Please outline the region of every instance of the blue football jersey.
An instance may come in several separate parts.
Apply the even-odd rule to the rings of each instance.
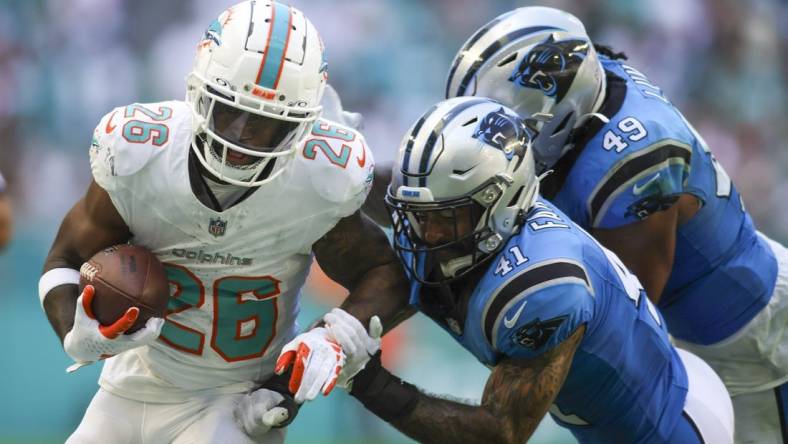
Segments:
[[[549,202],[540,200],[530,212],[520,233],[512,237],[498,255],[483,269],[463,311],[464,320],[448,309],[435,310],[434,288],[427,288],[412,280],[411,303],[430,316],[482,363],[491,366],[506,358],[533,358],[553,349],[583,324],[586,328],[565,381],[549,412],[560,425],[570,429],[581,442],[620,442],[637,443],[666,442],[682,412],[687,390],[687,377],[684,367],[669,341],[662,317],[646,297],[636,277],[628,272],[615,255],[606,250]]]
[[[703,206],[690,221],[678,228],[673,268],[659,304],[672,336],[694,343],[710,344],[726,338],[741,328],[767,304],[775,285],[777,264],[773,253],[766,243],[759,237],[736,189],[701,137],[657,87],[651,84],[640,72],[620,62],[601,57],[608,79],[607,99],[600,112],[610,119],[609,123],[599,125],[584,135],[568,156],[573,163],[555,166],[557,170],[566,169],[554,193],[546,192],[554,204],[584,228],[615,228],[636,222],[655,212],[668,208],[683,193],[693,194]]]

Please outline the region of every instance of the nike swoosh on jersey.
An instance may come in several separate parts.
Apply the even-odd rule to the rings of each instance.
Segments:
[[[113,112],[113,113],[110,117],[105,127],[105,131],[108,135],[109,134],[114,131],[114,130],[116,127],[116,125],[111,125],[113,119],[116,113],[117,112]]]
[[[657,180],[661,174],[661,172],[658,172],[651,178],[646,182],[643,185],[639,186],[636,184],[633,188],[633,194],[637,196],[641,195],[646,188],[651,184]]]
[[[365,164],[366,160],[366,148],[363,142],[361,143],[362,153],[362,157],[357,157],[356,161],[357,160],[359,167],[363,168]]]
[[[517,311],[511,319],[507,318],[506,316],[504,319],[504,325],[508,328],[512,328],[516,323],[527,302],[527,300],[525,300]]]

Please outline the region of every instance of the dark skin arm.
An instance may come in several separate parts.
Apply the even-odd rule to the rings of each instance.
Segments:
[[[92,181],[85,196],[75,204],[65,217],[62,222],[44,265],[44,272],[56,268],[66,268],[79,269],[82,264],[100,250],[118,244],[127,242],[131,237],[131,232],[114,206],[107,192]],[[51,325],[62,342],[66,334],[73,326],[76,304],[79,294],[77,285],[67,284],[52,288],[44,302],[44,308]]]
[[[415,310],[408,305],[408,293],[409,285],[402,266],[390,246],[387,238],[381,229],[368,219],[362,216],[361,211],[343,219],[312,247],[318,263],[326,275],[350,291],[349,295],[340,307],[361,321],[363,325],[368,325],[372,316],[377,315],[389,330],[412,315]]]
[[[576,350],[585,332],[584,324],[568,338],[552,350],[533,359],[505,359],[495,366],[484,389],[481,405],[473,406],[420,393],[415,408],[406,416],[391,422],[397,429],[419,442],[432,443],[446,443],[453,442],[489,444],[494,443],[523,443],[529,439],[548,410],[565,380]]]
[[[0,193],[0,249],[4,248],[10,240],[13,226],[12,210],[8,196],[4,193]]]
[[[646,219],[614,229],[593,229],[592,234],[599,242],[618,255],[623,262],[639,279],[651,301],[655,304],[659,302],[673,266],[677,228],[691,219],[699,208],[699,202],[693,195],[682,195],[675,204],[665,210],[649,215]]]
[[[376,166],[374,173],[373,185],[367,198],[362,207],[362,212],[379,225],[385,227],[391,227],[391,222],[388,210],[385,204],[384,199],[388,187],[391,182],[393,163],[383,163]]]

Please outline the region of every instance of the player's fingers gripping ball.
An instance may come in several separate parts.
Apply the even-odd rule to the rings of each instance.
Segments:
[[[275,372],[280,375],[292,366],[293,370],[289,385],[290,391],[295,394],[295,401],[301,403],[314,399],[321,391],[324,396],[329,394],[335,385],[341,370],[345,363],[345,354],[342,349],[330,336],[325,327],[316,327],[296,337],[284,347],[277,362]]]
[[[114,339],[129,330],[136,321],[139,315],[139,307],[129,307],[124,314],[113,323],[109,325],[99,325],[98,328],[100,333],[108,339]],[[91,285],[86,285],[81,296],[81,303],[77,305],[83,309],[78,313],[84,315],[93,320],[97,320],[92,308],[95,295],[95,288]]]
[[[80,267],[80,289],[90,285],[94,290],[87,305],[91,317],[104,326],[104,331],[111,335],[115,334],[117,329],[122,329],[126,333],[133,333],[144,327],[148,319],[152,317],[163,318],[166,313],[170,292],[170,286],[164,267],[155,254],[143,247],[129,244],[121,244],[99,251]],[[130,308],[136,310],[136,315],[131,315]],[[119,319],[124,321],[119,325],[115,325]],[[115,330],[109,329],[110,325],[114,326]],[[131,319],[131,325],[127,325]]]
[[[66,352],[77,364],[68,368],[70,372],[84,365],[113,356],[124,351],[150,343],[158,337],[164,322],[163,318],[149,318],[144,327],[129,335],[124,334],[136,321],[140,310],[136,307],[129,307],[122,316],[109,325],[101,325],[95,318],[93,310],[93,303],[95,295],[95,289],[90,285],[86,285],[82,293],[77,300],[73,327],[65,336],[63,345]]]

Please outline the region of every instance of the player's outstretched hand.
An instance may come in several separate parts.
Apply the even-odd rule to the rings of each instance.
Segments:
[[[380,348],[382,331],[382,325],[378,316],[373,316],[370,321],[369,331],[366,330],[359,320],[340,308],[335,308],[324,315],[323,319],[330,334],[341,346],[347,357],[346,363],[341,371],[337,382],[339,386],[347,389],[353,377],[365,367],[371,356],[375,355]]]
[[[123,335],[134,323],[139,315],[139,308],[131,307],[117,321],[110,325],[102,325],[96,320],[92,310],[92,303],[95,291],[92,285],[86,285],[82,293],[77,300],[73,327],[65,336],[63,344],[65,352],[77,362],[66,370],[70,372],[90,363],[113,356],[119,353],[153,342],[159,335],[164,322],[164,318],[149,318],[144,327],[132,334],[128,335]]]
[[[281,375],[289,368],[293,367],[292,373],[289,383],[289,391],[295,394],[294,398],[298,404],[315,399],[321,391],[324,396],[329,394],[336,384],[338,376],[345,363],[345,355],[341,348],[329,334],[325,327],[317,327],[299,335],[283,347],[277,362],[275,370],[276,374]]]
[[[253,438],[258,438],[266,434],[271,428],[282,427],[288,424],[292,420],[291,411],[293,415],[297,412],[297,408],[289,409],[284,405],[286,401],[285,397],[281,394],[275,391],[264,388],[260,388],[254,392],[244,395],[240,402],[236,406],[234,412],[235,418],[237,422],[244,430],[246,434]],[[293,403],[291,398],[289,403]]]

